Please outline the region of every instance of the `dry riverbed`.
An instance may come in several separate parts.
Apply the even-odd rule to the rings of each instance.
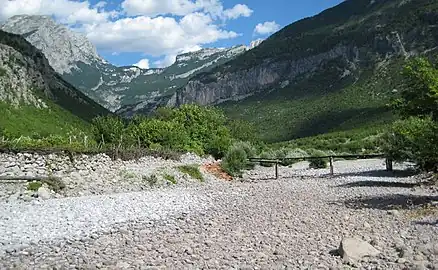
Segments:
[[[328,170],[308,170],[305,163],[297,164],[292,168],[280,168],[280,180],[272,179],[275,171],[271,168],[259,168],[246,174],[242,180],[229,182],[211,179],[205,182],[133,193],[110,194],[53,199],[38,202],[4,201],[0,203],[0,269],[252,269],[342,269],[346,264],[336,251],[344,237],[354,237],[372,245],[380,254],[372,257],[365,257],[353,265],[361,269],[438,269],[438,216],[433,205],[438,196],[435,191],[415,185],[415,178],[406,173],[391,174],[384,172],[384,160],[365,160],[360,161],[340,161],[335,163],[336,177],[327,177]]]

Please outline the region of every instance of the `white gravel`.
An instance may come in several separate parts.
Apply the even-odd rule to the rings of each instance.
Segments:
[[[356,237],[369,243],[381,253],[378,257],[365,259],[355,265],[360,269],[438,269],[438,212],[426,212],[427,216],[415,216],[419,208],[438,199],[436,191],[415,186],[416,178],[408,173],[398,171],[394,174],[386,173],[383,159],[361,161],[340,161],[335,163],[336,177],[328,177],[328,169],[318,170],[308,170],[305,163],[296,164],[291,168],[279,168],[281,179],[273,180],[274,168],[257,167],[254,171],[247,173],[243,180],[231,182],[213,181],[184,188],[157,190],[141,193],[127,193],[109,196],[82,197],[47,201],[40,205],[9,203],[2,204],[0,210],[0,230],[8,232],[0,240],[15,243],[27,243],[27,246],[12,250],[12,246],[4,245],[8,252],[0,253],[0,269],[256,269],[342,269],[346,267],[341,258],[334,253],[343,237]],[[406,169],[407,165],[396,165],[395,169]],[[84,236],[76,238],[76,232],[85,232]],[[38,243],[32,243],[28,240],[45,240]]]
[[[21,203],[17,201],[9,203],[0,202],[0,232],[0,250],[11,250],[30,243],[60,239],[81,238],[89,236],[94,233],[107,231],[119,223],[134,222],[143,222],[151,220],[159,220],[178,213],[192,211],[207,206],[205,199],[189,190],[179,189],[168,190],[156,190],[147,192],[67,198],[49,200],[45,201],[36,201],[32,203]]]

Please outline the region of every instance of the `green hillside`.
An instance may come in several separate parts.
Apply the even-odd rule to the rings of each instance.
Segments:
[[[18,138],[22,136],[28,136],[36,138],[46,137],[50,135],[58,135],[77,134],[89,131],[89,122],[96,116],[110,114],[107,110],[77,90],[55,73],[42,53],[20,36],[0,31],[0,115],[0,136],[8,138]]]
[[[230,117],[247,119],[256,125],[263,139],[269,142],[276,142],[333,132],[381,127],[393,121],[394,117],[386,106],[395,95],[400,84],[400,69],[408,58],[419,55],[431,56],[438,52],[438,2],[433,0],[400,1],[396,0],[371,1],[367,0],[348,0],[315,16],[297,21],[274,34],[260,45],[210,72],[201,74],[192,79],[193,83],[180,90],[178,98],[188,103],[197,102],[196,97],[204,97],[214,92],[219,93],[217,100],[230,98],[227,93],[247,95],[248,91],[252,91],[252,97],[219,104]],[[272,83],[258,83],[254,76],[262,78],[265,72],[268,78],[277,77]]]

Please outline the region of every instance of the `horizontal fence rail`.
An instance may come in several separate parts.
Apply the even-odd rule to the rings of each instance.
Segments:
[[[345,158],[366,159],[381,158],[385,158],[386,168],[387,171],[393,171],[393,161],[384,154],[350,154],[346,155],[339,155],[317,156],[308,156],[302,157],[286,158],[282,158],[272,159],[252,157],[247,160],[251,162],[262,163],[275,164],[275,178],[278,179],[278,164],[282,164],[286,161],[301,161],[319,159],[329,159],[330,167],[330,175],[334,175],[334,166],[333,162],[335,158]]]

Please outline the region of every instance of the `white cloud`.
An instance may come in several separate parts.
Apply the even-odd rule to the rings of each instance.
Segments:
[[[163,59],[158,60],[153,63],[155,67],[160,68],[164,68],[169,66],[175,63],[177,54],[168,54],[170,55],[166,55]]]
[[[254,30],[254,34],[259,35],[265,35],[273,33],[279,30],[280,30],[280,25],[278,24],[274,21],[266,22],[257,24]]]
[[[243,16],[244,17],[249,17],[252,15],[253,11],[248,6],[240,4],[238,4],[233,7],[233,8],[225,10],[224,12],[224,16],[229,19],[236,19]]]
[[[153,18],[141,16],[133,18],[125,18],[112,22],[107,22],[86,27],[87,37],[99,48],[106,51],[129,52],[142,52],[151,55],[156,56],[179,53],[187,47],[211,43],[221,39],[227,39],[237,37],[237,33],[221,29],[216,25],[212,23],[211,18],[201,13],[193,13],[184,17],[179,21],[171,17],[159,17]]]
[[[62,23],[72,24],[79,23],[98,23],[107,21],[110,17],[114,16],[115,12],[110,12],[100,11],[96,8],[91,8],[89,1],[80,1],[82,2],[67,0],[16,0],[12,1],[6,0],[0,0],[1,9],[0,10],[0,20],[6,19],[14,15],[22,14],[35,15],[53,15],[56,19]]]
[[[150,67],[149,63],[149,59],[141,59],[141,60],[133,65],[134,66],[136,66],[143,69],[149,69]]]
[[[154,17],[161,15],[169,15],[184,16],[194,12],[202,12],[209,15],[213,18],[232,19],[236,19],[242,16],[247,17],[251,16],[253,11],[246,5],[242,4],[236,4],[233,8],[224,10],[222,3],[218,0],[198,0],[194,1],[190,0],[124,0],[121,5],[124,11],[130,16],[135,16],[140,15]]]
[[[121,5],[125,12],[130,16],[141,15],[154,17],[158,15],[164,15],[169,14],[181,16],[185,15],[200,9],[203,7],[197,6],[194,2],[187,0],[124,0]]]

